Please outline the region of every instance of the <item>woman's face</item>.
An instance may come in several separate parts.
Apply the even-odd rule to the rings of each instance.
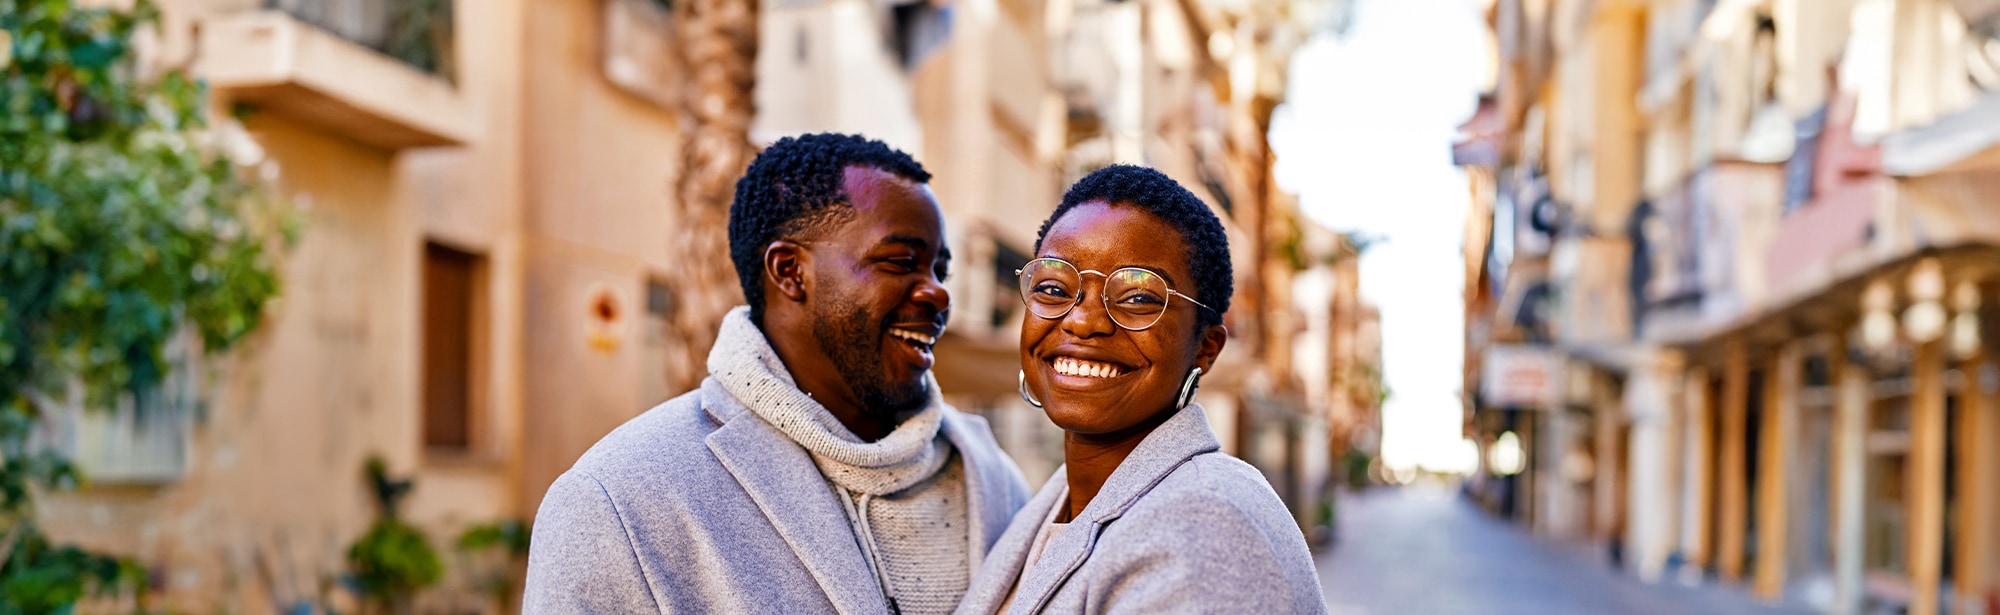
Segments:
[[[1107,314],[1102,294],[1106,276],[1087,274],[1081,276],[1081,302],[1057,320],[1026,313],[1022,329],[1022,367],[1027,385],[1052,421],[1068,432],[1087,435],[1113,434],[1137,427],[1151,428],[1151,420],[1174,408],[1183,383],[1197,365],[1207,371],[1226,340],[1226,331],[1219,325],[1197,326],[1199,306],[1174,296],[1156,324],[1138,332],[1120,327]],[[1184,255],[1189,252],[1181,234],[1167,223],[1136,207],[1089,201],[1072,209],[1050,227],[1038,256],[1065,260],[1079,269],[1109,273],[1125,267],[1140,267],[1162,275],[1171,289],[1208,303],[1196,286]]]

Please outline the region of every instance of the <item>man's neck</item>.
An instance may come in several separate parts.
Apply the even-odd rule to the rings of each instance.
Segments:
[[[773,350],[792,376],[798,388],[827,410],[846,428],[863,442],[875,442],[889,435],[898,425],[899,421],[885,419],[868,411],[844,380],[830,358],[816,346],[810,335],[772,335],[770,329],[760,327]]]

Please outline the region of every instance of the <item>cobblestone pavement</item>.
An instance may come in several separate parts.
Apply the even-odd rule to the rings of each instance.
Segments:
[[[1332,615],[1471,614],[1532,615],[1613,614],[1791,615],[1811,612],[1762,606],[1737,587],[1691,587],[1670,584],[1648,584],[1612,568],[1583,550],[1552,545],[1532,538],[1525,530],[1483,513],[1448,486],[1421,486],[1404,488],[1381,488],[1358,494],[1342,494],[1338,542],[1315,555]]]

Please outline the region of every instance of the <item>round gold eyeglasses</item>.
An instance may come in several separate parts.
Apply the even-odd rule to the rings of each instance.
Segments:
[[[1102,301],[1113,322],[1127,330],[1144,330],[1157,323],[1170,306],[1170,299],[1176,296],[1202,308],[1214,310],[1189,296],[1171,289],[1161,274],[1139,267],[1125,267],[1106,273],[1094,270],[1082,270],[1067,261],[1051,257],[1033,259],[1017,271],[1022,298],[1031,313],[1046,319],[1061,319],[1083,300],[1082,275],[1092,274],[1104,277]]]

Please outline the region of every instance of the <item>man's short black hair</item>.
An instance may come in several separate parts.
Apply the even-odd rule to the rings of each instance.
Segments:
[[[856,135],[819,133],[783,138],[758,154],[738,182],[729,215],[728,229],[731,257],[754,322],[761,323],[765,300],[762,283],[763,252],[773,240],[805,235],[847,218],[853,207],[843,187],[846,168],[858,166],[878,169],[917,183],[927,183],[932,175],[907,154],[878,141]]]
[[[1070,187],[1055,210],[1040,228],[1035,245],[1035,253],[1040,255],[1043,241],[1053,224],[1078,205],[1093,202],[1128,205],[1141,209],[1166,222],[1178,232],[1186,248],[1185,259],[1193,277],[1194,289],[1177,289],[1214,309],[1208,310],[1197,308],[1197,324],[1204,327],[1221,323],[1221,315],[1228,311],[1233,293],[1233,270],[1226,232],[1220,220],[1206,204],[1180,184],[1164,174],[1146,167],[1119,164],[1104,167],[1090,173]]]

